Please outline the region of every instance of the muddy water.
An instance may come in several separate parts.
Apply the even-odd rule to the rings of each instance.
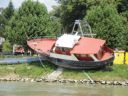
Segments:
[[[120,86],[107,86],[91,85],[74,84],[68,84],[52,83],[35,83],[19,82],[0,82],[0,96],[128,96],[128,87]]]

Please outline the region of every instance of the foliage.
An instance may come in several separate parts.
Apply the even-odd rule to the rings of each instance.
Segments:
[[[3,16],[8,20],[13,16],[14,12],[14,8],[12,2],[10,1],[7,8],[5,8],[2,12]]]
[[[126,29],[127,29],[125,25],[128,23],[124,21],[126,21],[125,18],[124,18],[118,14],[116,7],[116,5],[110,3],[106,0],[101,0],[98,5],[95,6],[95,5],[90,8],[87,13],[87,16],[85,17],[92,27],[92,31],[97,34],[97,37],[100,38],[107,40],[109,46],[111,46],[113,48],[120,48],[125,49],[126,47],[126,39],[125,35],[127,31]]]
[[[86,0],[58,0],[60,4],[61,4],[59,8],[61,8],[56,10],[57,11],[56,14],[57,12],[56,16],[58,13],[58,16],[60,16],[62,24],[62,26],[63,26],[65,30],[63,31],[70,32],[72,29],[73,24],[76,19],[83,19],[84,15],[85,17],[87,7]]]
[[[117,9],[120,14],[127,18],[127,22],[128,20],[128,0],[120,0],[120,1],[117,6]]]
[[[3,17],[1,13],[0,16],[0,36],[3,36],[4,32],[4,28],[5,20],[4,15]]]
[[[26,47],[27,40],[33,38],[39,38],[45,36],[54,36],[61,31],[62,27],[64,32],[69,32],[72,30],[72,26],[75,20],[77,19],[81,19],[86,18],[89,23],[92,27],[93,34],[94,33],[96,33],[98,38],[101,38],[107,40],[109,46],[113,47],[114,48],[119,48],[128,50],[128,42],[127,38],[128,36],[127,32],[128,28],[128,22],[127,24],[128,18],[128,1],[126,0],[55,0],[60,3],[60,5],[56,7],[54,5],[53,9],[54,9],[49,15],[46,8],[44,4],[42,4],[37,1],[30,0],[26,0],[18,10],[14,10],[11,0],[7,8],[3,9],[2,13],[0,15],[0,36],[3,36],[11,42],[11,44],[15,44],[14,43],[22,45]]]
[[[53,10],[51,11],[49,12],[51,13],[49,13],[52,20],[54,22],[56,26],[56,35],[57,35],[61,32],[62,26],[60,18],[60,12],[61,14],[60,9],[60,7],[58,6],[53,6]]]
[[[12,47],[8,40],[7,40],[3,43],[2,48],[2,52],[4,53],[8,53],[12,52]]]
[[[3,9],[1,9],[0,20],[0,36],[4,36],[5,34],[5,26],[8,25],[8,21],[10,20],[14,13],[14,8],[12,2],[10,1],[7,8]]]
[[[24,2],[23,3],[21,7],[20,7],[18,11],[16,11],[14,15],[10,21],[9,22],[9,26],[6,26],[6,30],[7,34],[6,35],[11,42],[14,43],[22,45],[25,47],[26,47],[27,39],[35,38],[39,38],[48,35],[46,36],[51,36],[55,35],[56,31],[56,27],[54,23],[51,19],[47,12],[47,10],[44,4],[42,4],[37,1],[36,2],[34,1],[28,0]]]
[[[120,0],[120,1],[117,6],[118,12],[121,13],[127,11],[128,7],[128,0]]]

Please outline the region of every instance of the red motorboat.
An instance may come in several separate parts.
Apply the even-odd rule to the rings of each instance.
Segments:
[[[76,24],[78,28],[78,26],[80,26],[80,22],[81,21],[77,20],[76,21],[73,28],[72,34],[63,34],[63,35],[59,37],[54,39],[50,38],[33,39],[28,41],[27,42],[29,47],[38,53],[44,58],[49,61],[55,64],[56,65],[66,68],[77,69],[91,69],[104,67],[108,65],[112,65],[113,63],[114,55],[113,50],[109,48],[106,46],[106,42],[105,40],[97,39],[92,37],[92,33],[91,35],[90,33],[91,37],[85,37],[83,33],[81,27],[80,27],[81,35],[79,35],[79,32],[75,31],[74,32]],[[85,35],[89,35],[90,34],[85,34]]]

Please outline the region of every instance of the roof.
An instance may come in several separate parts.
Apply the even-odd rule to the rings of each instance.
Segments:
[[[30,47],[37,52],[42,53],[47,53],[50,49],[51,51],[51,49],[55,43],[56,40],[54,39],[35,39],[31,40],[27,42],[29,46]]]
[[[80,38],[80,36],[74,35],[65,34],[61,36],[61,38],[60,36],[56,42],[55,46],[58,47],[72,48],[73,48],[76,43],[77,43]]]
[[[106,41],[104,40],[92,38],[86,37],[81,37],[81,38],[78,43],[79,44],[74,45],[76,46],[71,50],[71,53],[76,54],[94,54],[98,53],[99,49],[100,51],[101,46],[103,46]]]

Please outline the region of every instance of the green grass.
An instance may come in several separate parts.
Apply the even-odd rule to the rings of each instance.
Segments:
[[[65,69],[61,76],[62,78],[67,79],[79,79],[77,80],[83,79],[87,79],[86,73],[85,75],[84,72],[86,72],[92,79],[97,80],[128,80],[128,65],[123,65],[123,64],[121,65],[114,65],[109,68],[110,69],[112,70],[101,69],[97,70],[77,70]],[[0,77],[5,76],[11,73],[14,73],[22,77],[29,77],[34,78],[44,76],[47,74],[48,74],[54,71],[57,67],[55,65],[45,61],[44,63],[43,61],[44,66],[42,66],[40,62],[27,63],[14,65],[15,64],[11,65],[0,65]]]
[[[57,67],[52,64],[48,62],[44,62],[43,65],[44,63],[43,67],[40,62],[35,62],[31,63],[27,63],[14,65],[15,64],[11,65],[7,65],[3,64],[5,65],[0,65],[0,76],[4,76],[10,74],[10,73],[14,73],[22,77],[32,77],[33,78],[40,77],[52,72],[52,71],[56,69],[56,68]]]
[[[128,80],[128,65],[121,64],[123,65],[114,65],[109,68],[109,70],[104,69],[96,70],[71,70],[67,69],[63,72],[62,76],[65,78],[78,79],[87,79],[87,76],[83,73],[86,72],[92,79],[97,80]]]

